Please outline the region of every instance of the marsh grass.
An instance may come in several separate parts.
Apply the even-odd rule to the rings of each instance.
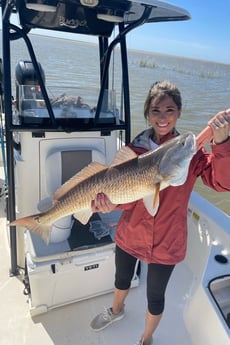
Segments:
[[[139,62],[139,67],[142,68],[146,68],[153,69],[158,68],[164,70],[170,70],[180,74],[189,75],[195,76],[196,75],[201,78],[211,78],[209,79],[215,78],[218,76],[214,74],[216,73],[206,70],[201,70],[195,69],[191,70],[183,68],[179,66],[174,66],[160,65],[158,64],[154,61],[145,60],[141,59]]]

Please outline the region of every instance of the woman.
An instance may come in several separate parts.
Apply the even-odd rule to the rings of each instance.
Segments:
[[[203,148],[196,153],[190,164],[187,180],[183,185],[175,187],[168,187],[160,192],[160,206],[156,215],[152,217],[145,208],[142,200],[123,205],[115,205],[111,203],[107,196],[101,193],[92,202],[92,212],[109,212],[115,209],[124,209],[118,225],[115,238],[116,246],[116,266],[114,299],[112,307],[107,309],[102,313],[96,316],[91,323],[91,328],[96,331],[103,329],[115,321],[122,319],[124,315],[124,302],[129,290],[137,259],[144,261],[148,264],[147,283],[147,296],[148,306],[146,314],[145,328],[140,340],[135,345],[153,345],[153,340],[152,336],[160,321],[164,310],[165,293],[168,282],[175,265],[183,260],[186,254],[187,232],[187,206],[196,179],[201,176],[203,183],[217,191],[230,191],[230,178],[226,171],[226,166],[230,166],[230,141],[229,137],[230,109],[217,113],[209,122],[213,132],[213,140],[211,144],[211,153],[207,153]],[[143,153],[158,146],[179,134],[175,128],[177,120],[180,116],[182,105],[181,96],[178,88],[167,81],[153,83],[147,96],[144,107],[144,115],[151,127],[138,135],[129,146],[138,154]]]

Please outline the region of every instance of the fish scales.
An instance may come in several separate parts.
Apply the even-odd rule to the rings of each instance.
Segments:
[[[14,225],[23,226],[43,237],[48,243],[52,226],[60,218],[73,214],[75,218],[84,224],[86,224],[92,215],[91,202],[95,198],[98,193],[105,193],[114,204],[123,204],[138,200],[143,199],[146,208],[153,217],[156,213],[159,206],[159,191],[170,185],[176,186],[184,183],[186,179],[190,162],[196,151],[196,140],[193,133],[188,132],[173,139],[162,145],[157,149],[138,156],[128,147],[121,148],[110,167],[96,162],[91,163],[88,167],[84,168],[69,180],[54,193],[53,202],[53,206],[45,212],[18,219],[9,225]]]
[[[136,164],[136,168],[131,170],[130,164],[126,167],[122,167],[119,169],[112,168],[111,171],[100,173],[92,178],[88,179],[85,183],[78,186],[73,190],[72,190],[62,199],[58,202],[53,211],[58,213],[60,216],[60,209],[63,214],[73,214],[76,210],[76,204],[78,208],[88,208],[90,203],[95,197],[99,193],[103,190],[108,196],[113,203],[119,204],[131,202],[143,197],[143,193],[146,194],[153,188],[153,183],[150,182],[156,169],[148,169],[138,170],[138,166]]]

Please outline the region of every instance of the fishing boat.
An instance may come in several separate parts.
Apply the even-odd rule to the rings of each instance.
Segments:
[[[45,208],[55,190],[74,174],[93,161],[109,165],[120,147],[130,141],[131,132],[130,97],[126,35],[142,25],[161,22],[190,20],[190,15],[186,10],[162,1],[152,0],[10,0],[2,0],[2,47],[1,80],[1,215],[1,231],[0,302],[1,306],[0,321],[0,344],[5,345],[29,345],[33,344],[56,345],[118,345],[133,344],[140,336],[144,326],[146,265],[138,262],[127,301],[125,318],[100,332],[93,332],[89,326],[94,316],[111,304],[114,281],[114,235],[120,214],[117,210],[107,214],[95,214],[85,226],[68,216],[53,225],[50,244],[46,244],[43,240],[26,229],[9,225],[14,219],[38,212]],[[167,291],[167,304],[164,316],[154,336],[154,345],[228,345],[230,340],[230,217],[198,194],[193,191],[188,208],[188,250],[185,260],[177,265]],[[87,78],[84,88],[62,86],[61,80],[49,88],[46,78],[46,61],[38,61],[30,36],[36,28],[51,31],[91,36],[98,38],[98,88],[93,88]],[[21,57],[13,71],[11,57],[12,43],[15,39],[24,43],[30,58]],[[119,67],[114,81],[113,62],[114,54],[118,57]]]

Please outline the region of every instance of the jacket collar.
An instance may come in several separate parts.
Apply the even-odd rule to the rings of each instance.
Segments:
[[[136,136],[132,142],[132,145],[139,148],[146,148],[144,149],[149,150],[151,149],[149,139],[154,137],[154,132],[153,128],[148,128],[150,129],[145,130]],[[179,135],[179,132],[174,128],[172,133],[168,133],[168,134],[161,138],[160,143],[161,144]]]

